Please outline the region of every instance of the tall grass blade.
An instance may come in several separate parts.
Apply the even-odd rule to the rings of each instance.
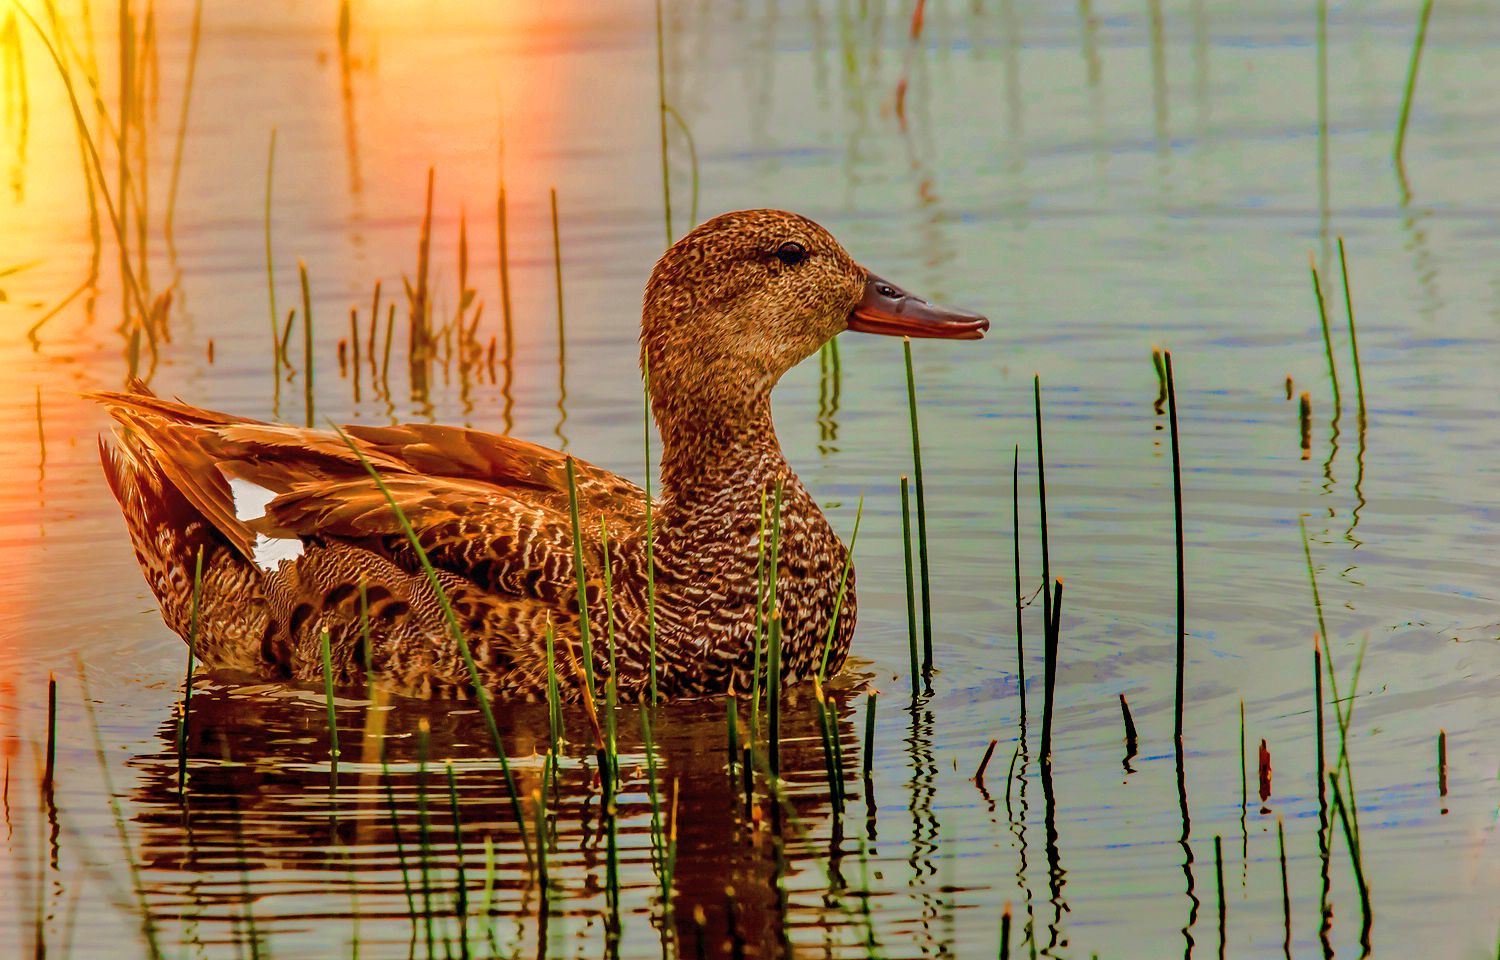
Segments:
[[[470,953],[468,932],[469,920],[468,891],[462,830],[462,821],[453,763],[445,760],[445,768],[454,833],[454,852],[456,875],[455,898],[455,913],[459,930],[460,957],[468,960]]]
[[[566,458],[566,472],[568,483],[569,506],[573,544],[574,575],[578,607],[578,624],[585,682],[585,693],[591,701],[596,700],[594,672],[586,575],[574,459],[570,456]]]
[[[920,670],[918,660],[918,647],[911,533],[909,491],[908,477],[901,475],[900,482],[902,513],[902,538],[903,542],[909,653],[910,657],[910,672],[913,704],[920,697]]]
[[[1173,360],[1171,351],[1167,349],[1163,354],[1167,382],[1169,430],[1173,479],[1173,493],[1176,558],[1176,627],[1174,721],[1174,740],[1180,744],[1182,740],[1185,684],[1185,651],[1186,629],[1185,600],[1185,559],[1180,446]]]
[[[305,262],[299,259],[298,265],[303,307],[303,325],[304,357],[303,386],[305,410],[305,426],[309,428],[313,427],[315,414],[314,397],[314,326],[310,300],[310,290]]]
[[[855,521],[839,582],[833,611],[825,637],[817,678],[821,681],[826,679],[830,653],[842,610],[862,515],[864,498],[862,493],[857,506]]]
[[[341,752],[339,742],[334,694],[334,685],[331,658],[331,638],[328,630],[324,628],[320,634],[320,646],[329,737],[330,781],[330,792],[336,795],[338,782],[338,764]]]
[[[915,386],[911,351],[910,338],[905,336],[903,342],[913,459],[913,476],[915,487],[916,510],[922,617],[923,659],[922,668],[926,687],[930,692],[933,661],[931,596],[930,591],[927,525]]]
[[[1409,119],[1417,82],[1421,58],[1424,47],[1433,4],[1433,0],[1423,0],[1409,63],[1393,151],[1393,158],[1404,183],[1404,147]]]
[[[201,602],[203,550],[201,544],[196,551],[191,605],[187,660],[185,674],[183,699],[177,732],[178,776],[179,802],[185,794],[187,767],[187,735],[190,712],[196,650],[198,638]],[[48,780],[50,784],[51,777],[51,751],[49,746]],[[55,703],[55,687],[52,692]]]
[[[650,436],[652,419],[649,352],[643,345],[641,355],[644,398],[643,430],[645,453],[645,465],[644,481],[647,602],[648,654],[649,690],[651,703],[656,703],[658,699],[656,606],[655,602],[653,500],[651,479],[652,465]]]
[[[1336,419],[1341,409],[1341,395],[1325,301],[1322,291],[1320,278],[1315,258],[1309,252],[1309,264],[1318,312],[1330,377],[1332,395]]]
[[[481,711],[501,765],[509,800],[528,865],[533,861],[515,783],[489,700],[489,695],[484,686],[470,648],[434,567],[404,512],[383,480],[363,452],[348,434],[335,425],[334,429],[358,459],[380,491],[396,517],[407,540],[419,560],[429,585],[438,600],[451,634],[465,663]]]
[[[1351,296],[1344,241],[1341,235],[1337,240],[1343,289],[1345,302],[1354,372],[1360,423],[1364,424],[1366,417],[1366,407],[1354,312]]]

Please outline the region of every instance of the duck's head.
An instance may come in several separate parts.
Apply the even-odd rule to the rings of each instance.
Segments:
[[[700,225],[672,245],[658,261],[645,292],[641,336],[643,352],[649,352],[652,379],[672,378],[674,392],[693,392],[697,404],[767,392],[783,374],[844,330],[899,336],[978,340],[990,326],[987,319],[975,313],[939,307],[912,295],[860,266],[828,231],[806,217],[780,210],[760,209],[723,214]]]

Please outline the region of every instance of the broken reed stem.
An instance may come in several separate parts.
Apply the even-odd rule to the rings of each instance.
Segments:
[[[329,632],[326,628],[321,631],[320,644],[329,736],[330,782],[331,792],[337,794],[338,762],[340,754],[334,696],[334,689],[331,659],[331,640]]]
[[[1313,254],[1309,251],[1309,264],[1318,311],[1330,376],[1333,403],[1336,417],[1341,409],[1341,396],[1332,343],[1330,326],[1327,317],[1325,300],[1322,292],[1320,279],[1316,261]]]
[[[1044,762],[1051,764],[1051,735],[1055,687],[1058,659],[1057,655],[1060,635],[1060,623],[1063,583],[1062,578],[1057,578],[1054,582],[1050,606],[1050,619],[1046,626],[1044,645],[1044,689],[1043,720],[1041,740],[1041,757]]]
[[[356,308],[350,308],[350,335],[353,385],[356,403],[360,401],[361,385],[361,344],[358,325],[358,312]]]
[[[1362,379],[1362,370],[1359,355],[1355,319],[1345,253],[1344,239],[1341,235],[1337,240],[1343,289],[1345,301],[1357,396],[1358,411],[1361,425],[1366,421],[1366,407]]]
[[[1019,518],[1019,444],[1013,446],[1012,503],[1016,630],[1017,684],[1020,703],[1020,715],[1023,725],[1026,714],[1026,694],[1023,613],[1023,597],[1021,581],[1021,564]]]
[[[1007,901],[1000,920],[1000,931],[999,960],[1009,960],[1010,954],[1010,945],[1012,921],[1011,906]]]
[[[201,544],[196,551],[186,666],[183,699],[177,732],[178,778],[179,801],[184,796],[186,783],[186,750],[197,639],[199,629],[202,575],[203,550]],[[48,773],[47,780],[50,785],[52,763],[51,748],[49,739]],[[55,702],[55,688],[51,696]]]
[[[313,316],[310,303],[310,290],[305,262],[299,258],[298,265],[303,307],[304,357],[303,385],[305,408],[305,426],[311,428],[314,423],[314,385]]]
[[[532,851],[526,835],[525,822],[509,763],[491,707],[488,693],[483,684],[470,648],[435,569],[403,510],[384,481],[352,438],[336,425],[329,424],[358,458],[396,516],[403,533],[416,554],[430,587],[438,599],[450,632],[462,656],[487,728],[500,761],[509,799],[528,867],[532,866]]]
[[[1245,725],[1244,702],[1242,697],[1239,704],[1240,763],[1242,795],[1241,820],[1243,824],[1248,806],[1248,768],[1247,749],[1245,731]]]
[[[997,740],[992,737],[987,747],[972,779],[978,784],[983,784],[984,774],[997,746]]]
[[[867,700],[865,722],[865,739],[863,755],[863,777],[868,782],[872,775],[876,710],[878,695],[877,691],[870,691],[867,695]]]
[[[923,652],[922,671],[926,686],[930,690],[933,665],[932,618],[929,571],[929,562],[923,474],[918,424],[918,419],[910,339],[904,336],[903,343],[913,458],[913,476],[915,487],[918,548],[921,596]]]
[[[45,765],[41,788],[43,796],[50,799],[53,793],[55,777],[57,700],[57,688],[55,676],[49,672],[48,688],[47,739]],[[179,754],[181,754],[181,746],[179,741]],[[179,781],[181,781],[181,772],[179,772]]]
[[[1176,570],[1176,625],[1174,727],[1174,741],[1180,745],[1182,740],[1185,678],[1185,647],[1186,629],[1185,606],[1185,563],[1181,468],[1178,420],[1172,352],[1167,350],[1163,352],[1167,386],[1169,428],[1173,482],[1173,497],[1175,524]]]
[[[1119,697],[1122,714],[1126,748],[1128,754],[1133,755],[1137,752],[1138,740],[1138,732],[1125,696],[1122,692]]]
[[[1393,151],[1393,158],[1398,170],[1404,168],[1404,143],[1417,81],[1421,58],[1433,4],[1432,0],[1424,0],[1420,13],[1406,80]]]
[[[1448,731],[1440,727],[1437,731],[1437,796],[1448,796]]]
[[[572,530],[574,568],[578,608],[578,622],[585,683],[585,694],[592,701],[596,700],[591,636],[586,577],[574,458],[570,456],[566,460],[570,517]]]
[[[912,696],[914,704],[920,695],[920,673],[918,659],[917,632],[910,515],[908,476],[902,475],[900,481],[905,581]]]

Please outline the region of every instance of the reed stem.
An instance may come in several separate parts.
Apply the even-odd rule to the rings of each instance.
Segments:
[[[649,352],[643,345],[641,353],[644,397],[643,431],[645,452],[644,490],[645,494],[645,537],[646,559],[648,649],[648,665],[650,702],[654,704],[658,701],[657,666],[657,636],[656,619],[654,545],[651,445],[650,439],[652,419]]]
[[[1404,147],[1411,108],[1417,83],[1419,68],[1433,4],[1432,0],[1423,0],[1409,64],[1393,152],[1393,158],[1398,170],[1404,169]]]
[[[1012,502],[1014,573],[1016,628],[1017,683],[1020,705],[1020,715],[1023,727],[1026,714],[1026,687],[1023,619],[1023,595],[1021,581],[1021,565],[1019,515],[1019,444],[1013,447]]]
[[[331,641],[329,631],[325,628],[320,633],[320,648],[322,661],[324,688],[329,736],[330,786],[332,793],[337,794],[338,766],[340,752],[334,696],[334,687],[331,660]]]
[[[1173,493],[1176,558],[1176,616],[1177,620],[1175,661],[1174,740],[1178,745],[1182,742],[1185,683],[1185,641],[1186,637],[1184,524],[1182,500],[1182,486],[1178,420],[1172,352],[1168,350],[1163,353],[1167,385],[1169,429],[1173,478]]]
[[[1325,348],[1325,352],[1329,370],[1333,402],[1336,419],[1341,408],[1341,396],[1332,343],[1330,326],[1327,317],[1325,300],[1322,292],[1320,279],[1316,261],[1311,253],[1309,253],[1309,264]]]
[[[448,788],[454,835],[454,852],[456,875],[455,898],[455,913],[459,930],[461,957],[467,960],[470,954],[468,935],[468,921],[469,917],[467,881],[462,830],[462,822],[454,769],[451,760],[445,762],[445,769]]]
[[[918,660],[918,647],[913,566],[908,478],[903,474],[900,479],[902,514],[902,539],[903,543],[909,652],[910,656],[910,670],[913,704],[920,696],[920,672]]]
[[[305,426],[311,428],[314,423],[314,367],[313,336],[314,326],[310,300],[310,290],[305,262],[299,259],[298,264],[303,307],[304,355],[303,385],[305,408]]]
[[[922,617],[923,656],[922,669],[926,686],[930,690],[933,665],[932,618],[930,587],[927,523],[916,398],[910,338],[905,336],[903,342],[913,459],[913,475],[915,486],[916,510]]]
[[[187,736],[190,711],[196,649],[199,626],[201,603],[203,550],[201,544],[196,551],[187,656],[182,707],[177,730],[178,778],[179,801],[185,795],[187,759]],[[51,728],[51,708],[55,706],[55,682],[50,690],[49,711],[49,748],[46,780],[50,787],[52,769]]]
[[[578,610],[578,625],[585,683],[585,694],[592,701],[596,701],[592,647],[586,576],[574,459],[570,455],[566,460],[566,472],[568,483],[569,507],[572,532],[574,569]]]
[[[264,204],[264,241],[269,303],[270,333],[272,338],[274,374],[279,382],[281,358],[283,351],[280,345],[281,339],[279,335],[279,313],[276,303],[276,293],[272,239],[272,203],[274,176],[274,164],[276,145],[276,128],[272,127],[267,157]]]
[[[1366,417],[1366,407],[1362,379],[1362,369],[1360,361],[1354,312],[1351,296],[1344,241],[1341,235],[1337,241],[1340,261],[1341,275],[1345,302],[1354,372],[1360,423],[1364,424]]]

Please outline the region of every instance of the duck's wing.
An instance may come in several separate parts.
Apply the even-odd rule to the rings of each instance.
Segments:
[[[253,421],[137,393],[95,394],[125,429],[127,448],[150,457],[196,509],[248,559],[254,559],[257,541],[267,537],[354,541],[415,566],[398,517],[360,459],[361,455],[380,476],[434,564],[483,586],[520,598],[552,599],[573,583],[573,551],[566,455],[522,441],[468,429],[421,425],[346,427],[346,434]],[[644,510],[644,494],[632,483],[600,468],[574,460],[586,556],[592,558],[601,516],[617,537],[637,525]]]

